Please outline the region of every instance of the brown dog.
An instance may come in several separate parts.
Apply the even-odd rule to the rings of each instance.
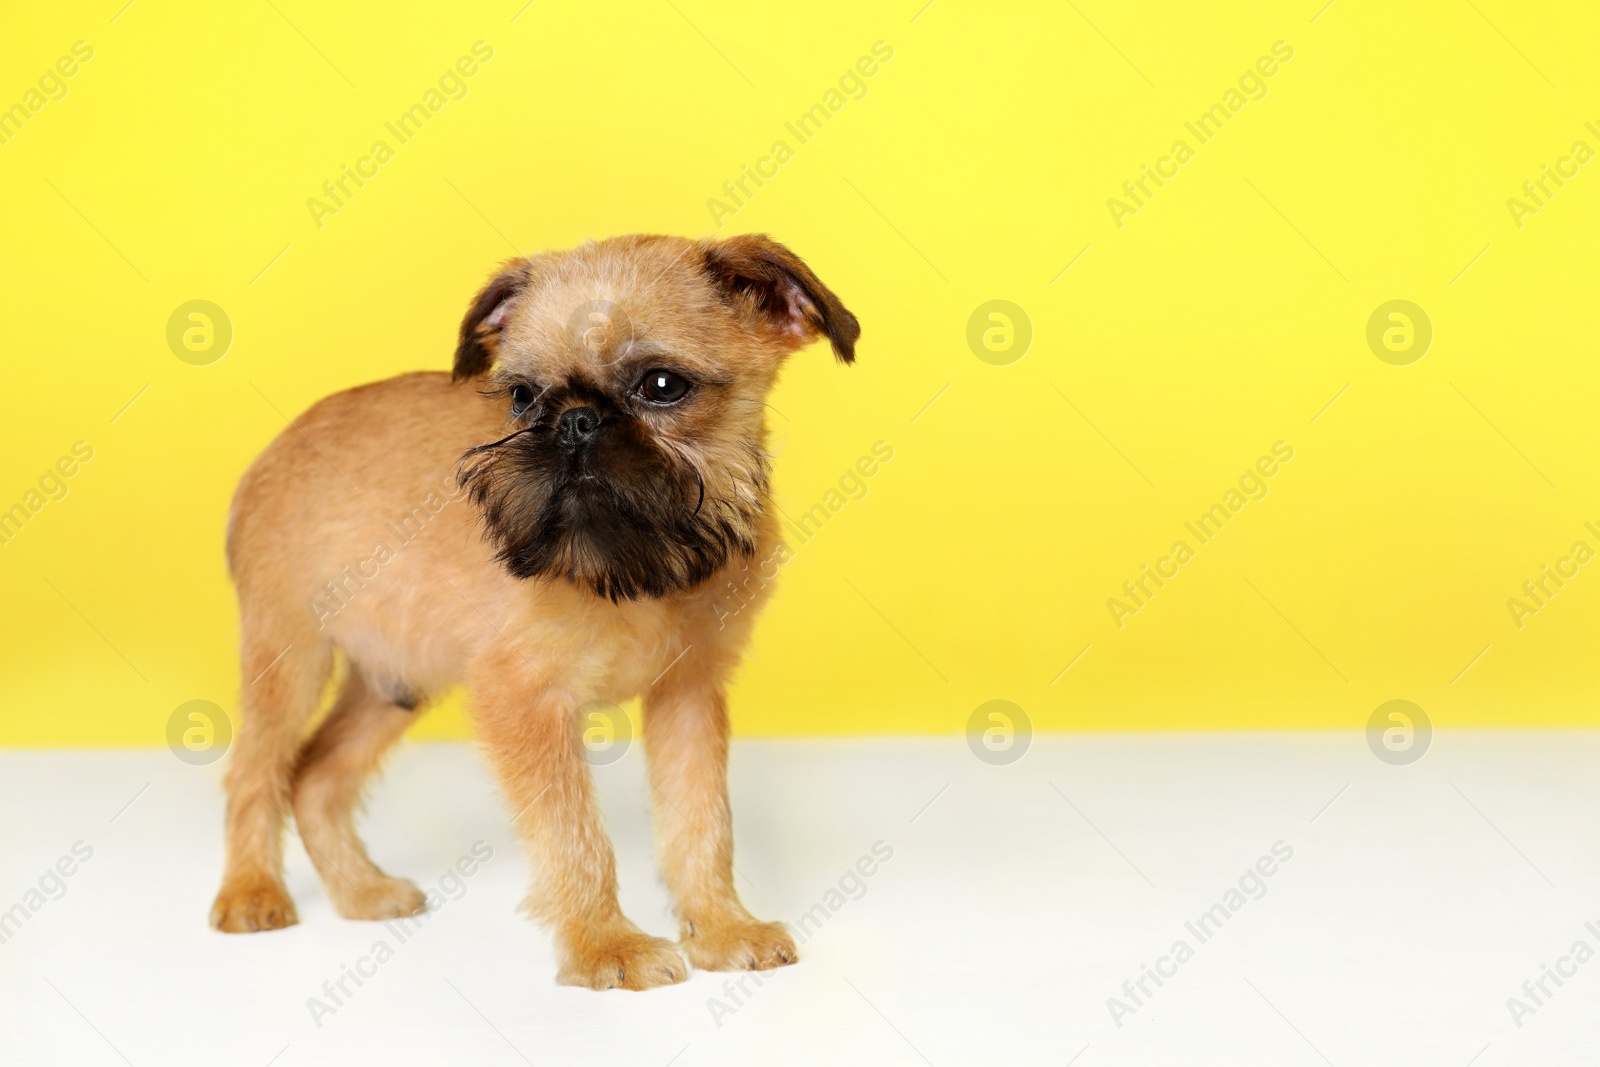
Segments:
[[[757,922],[739,902],[732,880],[725,690],[770,584],[760,571],[783,552],[770,501],[764,401],[786,355],[825,335],[841,361],[853,361],[858,321],[792,252],[760,235],[696,242],[665,236],[629,236],[508,263],[474,300],[462,325],[453,374],[416,373],[342,392],[315,405],[269,446],[241,480],[230,517],[228,552],[241,608],[242,720],[228,773],[227,865],[210,922],[230,933],[280,928],[298,920],[281,878],[281,820],[292,806],[302,838],[340,915],[375,920],[417,913],[425,904],[419,889],[376,868],[356,834],[353,817],[364,781],[428,696],[463,682],[470,688],[476,729],[508,796],[535,875],[529,908],[554,929],[563,984],[640,989],[683,980],[687,969],[674,943],[645,934],[619,912],[612,853],[596,808],[576,710],[589,701],[642,697],[659,854],[689,961],[706,970],[769,968],[795,961],[797,951],[782,924]],[[333,673],[336,649],[349,668],[329,714],[309,738],[303,736]],[[453,472],[461,494],[433,488]],[[728,588],[740,590],[737,612],[726,608]]]

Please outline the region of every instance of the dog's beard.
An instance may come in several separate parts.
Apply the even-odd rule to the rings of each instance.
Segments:
[[[478,509],[496,559],[516,578],[566,579],[614,601],[661,597],[694,588],[737,555],[754,555],[757,508],[708,493],[704,477],[689,462],[675,458],[646,437],[642,428],[617,420],[581,461],[560,449],[552,426],[537,424],[463,455],[457,479]]]

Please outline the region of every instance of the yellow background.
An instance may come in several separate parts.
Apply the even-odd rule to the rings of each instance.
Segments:
[[[785,572],[733,699],[743,734],[956,732],[985,700],[1014,700],[1041,730],[1360,726],[1383,700],[1413,699],[1441,726],[1595,723],[1600,564],[1590,564],[1519,631],[1505,603],[1600,520],[1595,319],[1600,163],[1591,162],[1519,230],[1505,202],[1600,122],[1600,14],[1592,5],[1507,3],[1142,5],[861,2],[768,6],[707,0],[361,5],[107,1],[11,7],[0,43],[0,106],[16,101],[79,39],[95,54],[0,153],[5,384],[0,391],[0,506],[10,506],[79,439],[96,455],[0,554],[0,744],[158,745],[172,709],[197,697],[236,706],[235,618],[221,550],[224,514],[237,475],[290,417],[329,392],[412,368],[446,368],[464,303],[500,258],[627,231],[714,232],[708,199],[783,138],[795,155],[721,230],[769,232],[801,252],[864,323],[857,367],[839,368],[821,346],[795,357],[774,400],[778,501],[791,516],[810,508],[879,440],[895,449],[862,498],[839,510]],[[1118,630],[1105,604],[1280,439],[1296,457],[1148,606]],[[305,204],[480,39],[495,56],[339,213],[317,229]],[[164,340],[171,311],[190,299],[214,300],[232,318],[232,350],[209,367],[180,363]],[[1390,367],[1366,347],[1367,316],[1396,297],[1426,308],[1436,339],[1420,363]],[[1024,307],[1035,332],[1030,352],[1006,367],[980,362],[965,342],[972,310],[995,298]],[[1208,145],[1184,130],[1280,39],[1295,55]],[[881,39],[895,54],[808,144],[784,131]],[[1106,202],[1182,137],[1197,155],[1120,229]],[[418,735],[459,735],[464,721],[455,705],[427,719]]]

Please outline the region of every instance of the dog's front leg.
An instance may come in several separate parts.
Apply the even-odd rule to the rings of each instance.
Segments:
[[[485,658],[473,683],[478,728],[490,759],[515,812],[514,825],[533,866],[533,887],[527,900],[530,911],[553,929],[559,960],[558,982],[597,989],[644,989],[685,980],[688,970],[674,943],[645,934],[623,916],[618,904],[614,858],[595,799],[571,697],[541,685],[527,661],[513,653]]]
[[[658,853],[663,877],[675,899],[683,946],[693,965],[710,971],[768,969],[795,962],[799,958],[792,938],[782,923],[762,923],[751,916],[740,902],[733,881],[731,817],[726,782],[729,727],[722,687],[685,664],[651,689],[645,698],[644,720]]]

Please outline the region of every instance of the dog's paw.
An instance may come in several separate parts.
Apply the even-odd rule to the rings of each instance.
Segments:
[[[690,960],[699,969],[712,971],[765,970],[796,963],[799,957],[792,936],[781,922],[764,923],[753,920],[735,920],[721,923],[690,923],[685,926],[682,944]]]
[[[336,875],[338,893],[333,894],[333,902],[337,913],[345,919],[378,921],[416,915],[426,911],[426,895],[413,883],[405,879],[385,877],[366,883],[359,883],[353,888]]]
[[[268,878],[227,884],[219,891],[210,914],[210,925],[217,930],[229,933],[245,933],[278,929],[297,924],[298,918],[294,904],[281,884]]]
[[[563,950],[557,980],[561,984],[603,990],[615,988],[642,990],[685,981],[688,969],[674,942],[654,937],[633,928],[620,928],[602,933],[586,932],[568,941]]]

